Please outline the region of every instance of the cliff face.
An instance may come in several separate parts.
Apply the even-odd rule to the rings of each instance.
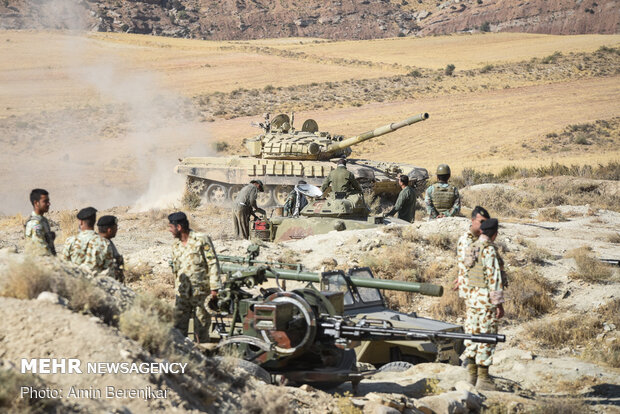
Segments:
[[[405,0],[339,0],[315,2],[305,2],[297,0],[139,0],[120,1],[113,0],[0,0],[0,29],[74,29],[136,33],[217,40],[248,39],[297,36],[337,39],[364,39],[416,35],[444,34],[477,29],[492,31],[512,31],[555,34],[616,33],[620,32],[620,14],[617,0],[448,0],[438,5],[427,0],[418,0],[410,4]]]

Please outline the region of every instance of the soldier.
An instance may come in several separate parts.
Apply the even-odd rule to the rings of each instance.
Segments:
[[[122,283],[124,283],[124,259],[122,255],[120,255],[112,240],[116,236],[118,229],[118,221],[116,217],[111,215],[106,215],[99,218],[97,222],[99,236],[108,241],[108,247],[111,251],[114,260],[114,264],[111,268],[111,273],[113,278]]]
[[[307,184],[305,180],[300,180],[295,188],[290,192],[285,201],[284,206],[283,212],[284,216],[289,216],[298,217],[300,212],[308,203],[308,202],[304,194],[302,194],[297,185],[303,185]]]
[[[455,216],[460,212],[460,198],[458,190],[456,187],[448,183],[451,174],[450,167],[446,164],[440,164],[437,169],[437,176],[438,182],[428,188],[425,195],[425,202],[428,215],[431,219]]]
[[[236,236],[241,237],[245,239],[249,239],[249,223],[250,217],[254,212],[258,212],[264,215],[267,213],[262,208],[258,208],[256,202],[258,192],[264,192],[263,183],[259,180],[252,180],[249,185],[244,186],[235,198],[233,212],[233,218]]]
[[[108,241],[95,233],[94,228],[96,220],[96,209],[92,207],[87,207],[79,211],[77,215],[80,231],[78,235],[70,237],[66,240],[63,252],[63,258],[77,265],[83,265],[93,271],[100,272],[110,268],[114,265],[114,259]]]
[[[330,187],[333,194],[340,193],[344,193],[345,197],[355,194],[362,195],[362,188],[351,172],[346,169],[346,158],[341,158],[337,164],[337,168],[331,171],[322,184],[321,190],[324,192]]]
[[[51,231],[49,222],[43,215],[49,211],[50,203],[49,193],[43,189],[33,189],[30,194],[30,200],[33,207],[33,211],[25,225],[25,239],[34,247],[36,252],[46,255],[56,255],[56,250],[54,245],[55,233]]]
[[[415,216],[416,195],[413,188],[409,184],[409,177],[406,175],[399,175],[399,183],[401,190],[394,206],[385,216],[391,216],[398,212],[398,218],[413,223]]]
[[[502,277],[496,248],[493,242],[497,238],[498,228],[498,219],[487,219],[481,225],[481,235],[468,249],[465,260],[465,265],[470,269],[467,273],[466,284],[468,291],[466,299],[467,314],[464,328],[466,333],[476,334],[483,333],[497,333],[498,321],[504,314],[503,302],[504,302]],[[466,340],[464,343],[466,348],[463,354],[468,364],[469,378],[470,382],[480,389],[492,390],[496,388],[488,374],[489,367],[492,363],[495,349],[495,344],[477,343]]]
[[[169,223],[169,230],[175,239],[172,249],[172,258],[170,262],[175,278],[175,290],[176,294],[174,320],[174,327],[180,330],[186,337],[188,333],[189,321],[193,316],[195,340],[199,343],[203,343],[209,341],[209,329],[211,321],[211,316],[207,310],[205,302],[210,293],[211,297],[215,297],[221,285],[215,253],[210,238],[204,234],[197,233],[190,229],[187,217],[182,211],[168,215]]]
[[[471,216],[471,224],[469,230],[459,238],[457,245],[457,265],[458,273],[454,288],[456,291],[458,288],[459,297],[465,298],[467,294],[467,287],[464,282],[467,276],[468,269],[465,265],[465,255],[470,245],[478,239],[481,233],[480,224],[491,217],[490,216],[487,210],[480,206],[476,206],[472,211]]]

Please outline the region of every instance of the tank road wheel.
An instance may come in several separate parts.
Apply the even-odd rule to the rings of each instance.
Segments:
[[[223,185],[214,183],[210,185],[207,189],[206,194],[207,201],[212,204],[222,205],[226,203],[228,193],[227,188]]]
[[[198,207],[201,203],[201,198],[205,190],[207,182],[201,178],[191,177],[187,177],[185,191],[183,195],[182,202],[184,206],[190,209],[194,209]]]
[[[236,198],[238,194],[241,190],[243,187],[243,185],[234,185],[228,189],[228,199],[233,202]]]
[[[277,185],[274,190],[274,196],[275,204],[279,206],[283,206],[289,193],[293,190],[294,186],[281,185]]]
[[[268,207],[272,205],[273,193],[274,186],[264,186],[264,192],[258,192],[257,201],[258,208],[259,207]]]

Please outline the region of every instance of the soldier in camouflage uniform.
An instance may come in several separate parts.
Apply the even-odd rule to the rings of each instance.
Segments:
[[[124,284],[124,259],[122,255],[120,255],[112,240],[116,236],[118,229],[118,221],[116,217],[111,215],[106,215],[99,218],[97,224],[99,236],[106,240],[108,242],[108,246],[114,259],[114,264],[110,269],[111,276],[116,280]]]
[[[255,211],[265,215],[265,210],[257,207],[256,201],[258,192],[264,192],[263,183],[259,180],[252,180],[249,184],[243,187],[235,199],[233,210],[233,217],[235,232],[237,237],[241,237],[245,239],[249,239],[249,225],[250,217]]]
[[[464,281],[466,279],[469,268],[465,266],[465,256],[468,249],[471,244],[478,240],[481,233],[480,227],[482,222],[490,218],[490,216],[487,210],[480,206],[476,206],[472,211],[471,216],[471,224],[469,230],[459,238],[457,245],[457,268],[458,272],[454,290],[458,289],[459,297],[465,298],[467,297],[468,289]]]
[[[94,228],[96,220],[96,209],[92,207],[88,207],[79,211],[77,215],[80,231],[78,235],[70,237],[66,240],[62,255],[64,259],[77,265],[81,265],[95,272],[102,272],[110,268],[114,265],[114,260],[112,251],[109,247],[108,241],[95,233]]]
[[[30,194],[30,200],[33,207],[33,211],[25,225],[25,237],[28,245],[34,253],[39,253],[43,255],[56,255],[56,250],[54,245],[55,233],[51,231],[49,222],[43,215],[49,211],[50,203],[49,193],[43,189],[33,189]]]
[[[308,203],[305,195],[301,193],[301,192],[297,186],[290,192],[285,201],[283,208],[283,214],[285,217],[288,216],[298,217],[300,212]],[[302,185],[307,184],[305,180],[300,180],[297,185]]]
[[[464,328],[466,333],[476,334],[483,333],[497,333],[498,321],[504,314],[503,304],[504,300],[502,277],[497,251],[493,241],[497,238],[498,226],[498,219],[487,219],[481,225],[482,234],[467,250],[464,263],[468,268],[466,283],[468,290],[466,299],[467,314]],[[492,390],[496,389],[488,373],[489,367],[492,363],[495,349],[495,344],[477,343],[465,340],[466,349],[463,354],[468,364],[469,378],[471,383],[482,389]]]
[[[180,211],[168,216],[169,222],[169,230],[176,239],[172,248],[172,259],[170,263],[175,277],[175,284],[176,298],[175,303],[174,326],[182,332],[185,337],[188,333],[189,321],[193,317],[195,340],[200,343],[208,342],[211,318],[205,302],[209,296],[215,297],[221,285],[215,253],[211,241],[208,236],[195,232],[189,228],[189,223],[186,215]]]
[[[399,180],[399,185],[401,186],[401,190],[394,206],[385,216],[391,216],[398,212],[398,218],[409,222],[413,222],[415,217],[416,195],[414,189],[409,184],[409,177],[406,175],[400,175]]]
[[[437,169],[437,176],[438,182],[430,186],[426,191],[425,198],[426,209],[430,219],[456,216],[460,211],[461,206],[459,193],[456,187],[448,183],[451,174],[450,167],[446,164],[440,164]]]

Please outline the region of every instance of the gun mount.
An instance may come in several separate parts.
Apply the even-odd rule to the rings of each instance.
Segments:
[[[363,302],[367,305],[376,306],[378,288],[422,293],[440,296],[442,292],[441,286],[373,279],[369,268],[353,268],[346,274],[342,271],[314,273],[300,269],[285,269],[286,265],[274,262],[260,262],[256,260],[257,248],[253,248],[248,257],[218,256],[221,271],[227,274],[223,287],[209,306],[218,313],[214,326],[221,339],[218,348],[234,348],[244,359],[258,364],[273,375],[280,375],[292,382],[336,385],[345,381],[359,382],[365,374],[355,373],[356,353],[368,343],[402,343],[415,349],[416,343],[436,360],[442,361],[442,354],[450,350],[457,357],[464,339],[479,342],[494,343],[506,341],[504,335],[481,334],[477,335],[463,333],[461,327],[412,315],[422,327],[398,325],[399,318],[372,318],[354,313],[356,303]],[[284,290],[280,284],[281,279],[309,282],[307,286],[289,291]],[[261,289],[259,295],[243,290],[258,287],[270,278],[276,279],[276,287]],[[321,283],[321,290],[316,289],[311,283]],[[388,361],[373,361],[380,364]]]

